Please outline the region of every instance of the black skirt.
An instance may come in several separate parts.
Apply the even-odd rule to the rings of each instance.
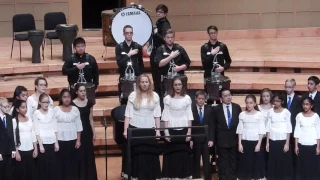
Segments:
[[[298,144],[299,150],[296,167],[296,180],[319,180],[320,178],[319,160],[320,156],[318,155],[316,155],[316,149],[317,145],[309,146]]]
[[[33,157],[33,150],[30,151],[19,151],[19,153],[21,157],[21,161],[14,161],[14,179],[17,180],[38,180],[36,167],[35,160]]]
[[[79,172],[78,159],[78,151],[75,147],[76,143],[76,140],[73,140],[69,141],[59,141],[59,146],[58,157],[59,165],[61,172],[62,180],[78,180]]]
[[[261,147],[259,152],[254,152],[258,141],[252,141],[242,140],[243,152],[244,153],[239,153],[239,158],[237,174],[238,179],[242,180],[243,179],[260,179],[265,177],[265,163],[264,159],[265,159],[264,151]]]
[[[40,151],[39,145],[38,147],[39,153],[38,151],[37,165],[37,169],[40,180],[54,180],[61,179],[61,170],[59,167],[57,152],[54,151],[54,144],[43,144],[45,151],[46,152],[42,153]]]
[[[186,137],[178,137],[174,138],[171,138],[170,142],[166,141],[163,158],[163,165],[162,172],[163,178],[179,178],[181,179],[186,178],[190,178],[192,175],[192,151],[190,147],[190,143],[186,141]],[[187,133],[187,129],[179,130],[173,130],[169,130],[170,135],[186,135]]]
[[[159,154],[161,153],[161,149],[158,147],[156,139],[132,139],[131,142],[131,177],[136,178],[140,180],[153,180],[161,178],[161,169],[160,165]],[[127,142],[123,143],[122,156],[122,177],[126,179],[128,178],[128,165],[127,146]],[[133,137],[138,136],[155,136],[155,130],[136,130],[138,131],[133,131],[132,135]],[[134,127],[130,125],[130,128],[136,128]]]
[[[292,180],[293,178],[293,169],[292,158],[292,154],[290,149],[285,154],[283,150],[286,140],[281,140],[277,141],[269,140],[269,155],[268,160],[267,179],[270,180]]]

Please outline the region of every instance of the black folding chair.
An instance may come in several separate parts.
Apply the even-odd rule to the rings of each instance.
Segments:
[[[12,45],[11,54],[10,58],[12,58],[12,54],[13,50],[14,40],[19,41],[20,55],[20,63],[21,61],[21,41],[28,41],[28,33],[20,33],[23,32],[27,32],[30,30],[36,30],[34,16],[31,14],[17,14],[15,15],[14,15],[12,20],[13,26],[13,38]]]
[[[43,52],[42,50],[43,61],[44,59],[44,54],[45,40],[48,39],[50,40],[51,48],[51,61],[52,59],[52,39],[59,39],[56,32],[51,30],[55,30],[56,26],[60,24],[65,24],[67,23],[65,14],[62,12],[48,12],[50,13],[46,13],[44,17],[44,29],[45,37],[44,42],[42,48]],[[51,32],[46,32],[46,31],[50,31]]]
[[[125,140],[124,135],[123,137],[124,125],[125,113],[126,105],[122,105],[115,107],[111,112],[111,116],[114,121],[113,126],[113,135],[114,139],[117,144],[123,144],[123,143]]]

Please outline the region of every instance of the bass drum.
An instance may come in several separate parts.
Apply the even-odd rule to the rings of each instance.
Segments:
[[[153,27],[152,21],[150,17],[145,10],[138,8],[140,7],[126,7],[118,10],[114,15],[110,26],[111,28],[112,37],[113,37],[117,44],[119,44],[124,41],[123,31],[123,27],[127,25],[129,25],[133,27],[133,41],[137,42],[139,45],[144,46],[150,39],[152,35]]]

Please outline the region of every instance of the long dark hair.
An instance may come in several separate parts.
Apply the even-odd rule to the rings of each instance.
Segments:
[[[259,108],[258,108],[256,99],[255,95],[251,94],[250,94],[246,96],[245,101],[247,101],[247,99],[251,98],[254,102],[255,103],[257,104],[254,106],[255,111],[256,110],[259,111]],[[247,108],[246,106],[246,110],[249,110]]]
[[[86,86],[82,83],[76,83],[75,87],[74,85],[74,90],[72,94],[72,100],[73,100],[78,97],[77,91],[78,91],[80,87],[84,86],[84,87]]]
[[[67,89],[62,89],[59,95],[59,106],[63,105],[63,103],[62,98],[65,93],[68,93],[70,96],[71,99],[71,94],[69,90]]]
[[[16,98],[20,96],[22,92],[26,91],[27,93],[27,91],[26,87],[22,86],[17,86],[15,89],[12,100],[12,107],[15,107],[13,106],[17,103],[15,102],[19,99],[18,98]]]
[[[17,100],[12,113],[12,118],[13,116],[16,120],[16,129],[14,133],[15,133],[16,137],[16,147],[19,147],[21,144],[20,140],[19,127],[19,121],[18,116],[19,112],[17,111],[21,106],[23,103],[27,103],[25,101],[21,100],[17,99],[19,100]]]
[[[175,95],[174,83],[176,80],[180,80],[182,84],[182,88],[180,94],[181,96],[185,96],[186,92],[186,88],[184,84],[183,85],[182,77],[180,76],[175,76],[172,81],[171,85],[171,89],[169,89],[169,95],[172,97],[176,96]]]
[[[312,100],[312,98],[308,96],[304,97],[302,97],[301,102],[302,110],[303,108],[303,102],[306,100],[310,103],[312,107],[311,110],[312,111],[314,112],[314,106],[313,108],[314,104],[314,100]],[[304,113],[304,110],[303,111]]]
[[[37,109],[40,109],[41,107],[40,102],[44,99],[42,98],[48,97],[49,101],[50,104],[50,99],[48,95],[44,93],[42,93],[39,97]]]

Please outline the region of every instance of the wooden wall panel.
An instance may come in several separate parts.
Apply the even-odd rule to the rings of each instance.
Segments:
[[[168,17],[172,25],[176,31],[197,31],[206,30],[206,27],[212,24],[217,25],[219,29],[224,30],[264,29],[289,28],[320,27],[320,0],[230,0],[126,0],[128,5],[133,1],[152,11],[149,14],[155,24],[156,17],[155,7],[161,3],[166,4],[169,8],[169,13]],[[19,13],[31,13],[35,16],[37,27],[43,27],[43,16],[46,12],[61,11],[65,13],[69,23],[77,24],[79,28],[79,35],[84,36],[101,36],[101,31],[82,31],[82,9],[81,0],[0,0],[0,26],[1,24],[0,36],[11,36],[12,22],[12,15]]]

